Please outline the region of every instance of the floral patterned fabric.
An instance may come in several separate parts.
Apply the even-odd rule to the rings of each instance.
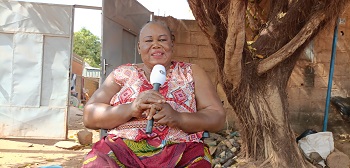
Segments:
[[[92,148],[92,149],[85,158],[83,163],[82,168],[98,168],[102,167],[115,168],[162,168],[166,167],[171,168],[210,168],[212,159],[207,145],[203,143],[188,142],[184,143],[167,143],[165,146],[155,147],[151,145],[145,140],[137,142],[130,140],[118,138],[116,140],[111,134],[98,141]]]
[[[179,112],[185,112],[194,113],[197,111],[194,91],[194,82],[192,74],[191,64],[180,62],[172,62],[166,81],[160,88],[159,91],[165,98],[167,102],[171,105],[173,109]],[[176,142],[201,142],[202,134],[203,132],[188,134],[176,128],[170,128],[166,126],[160,125],[155,122],[153,127],[152,134],[146,134],[145,130],[147,123],[147,119],[135,119],[135,118],[127,123],[121,125],[114,129],[108,131],[109,134],[114,134],[118,139],[118,137],[136,141],[151,139],[153,142],[157,142],[160,144],[152,144],[156,146],[167,141]],[[153,88],[152,84],[147,79],[142,69],[133,64],[126,64],[118,67],[113,71],[116,83],[122,87],[118,93],[114,95],[110,103],[114,106],[133,102],[139,93]]]

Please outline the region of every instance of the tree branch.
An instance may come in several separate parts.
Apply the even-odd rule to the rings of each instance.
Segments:
[[[241,71],[242,55],[244,47],[245,42],[245,22],[246,6],[246,2],[241,0],[235,0],[231,1],[229,10],[228,15],[228,35],[226,40],[225,51],[225,58],[224,69],[225,79],[229,80],[233,85],[236,89],[241,80]]]
[[[261,75],[265,73],[292,55],[300,46],[304,44],[306,40],[310,38],[314,32],[318,29],[321,22],[324,21],[326,16],[323,13],[319,12],[311,17],[298,34],[289,42],[276,52],[260,62],[257,68],[258,75]]]
[[[205,3],[201,0],[188,0],[189,6],[199,26],[204,34],[210,39],[213,34],[213,32],[211,32],[210,26],[209,26],[211,22],[210,17],[207,11],[207,4]],[[199,7],[201,6],[202,8]]]

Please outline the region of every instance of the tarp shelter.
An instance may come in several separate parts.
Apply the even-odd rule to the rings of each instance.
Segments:
[[[73,19],[75,6],[0,0],[0,123],[0,138],[24,138],[47,139],[67,139],[67,132],[68,108],[70,73],[72,58]],[[136,51],[139,30],[154,15],[135,0],[103,0],[102,13],[102,65],[101,80],[103,81],[106,77],[115,67],[124,63],[135,63],[142,62]]]
[[[69,86],[69,72],[71,60],[71,55],[73,15],[73,6],[11,1],[0,1],[0,90],[0,138],[45,138],[62,139],[66,138],[67,128],[67,110]]]

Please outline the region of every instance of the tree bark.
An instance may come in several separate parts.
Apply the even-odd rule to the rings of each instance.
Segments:
[[[229,102],[233,102],[233,108],[243,126],[241,131],[245,134],[242,138],[243,140],[243,148],[245,152],[243,155],[247,157],[259,167],[311,167],[307,162],[305,162],[297,146],[294,134],[289,124],[287,100],[287,96],[285,89],[289,75],[292,72],[293,66],[284,67],[283,71],[274,69],[273,71],[263,77],[259,77],[258,74],[252,75],[250,79],[243,80],[238,89],[227,93],[234,99],[229,100]],[[244,66],[242,71],[247,72],[244,74],[252,74],[251,66]],[[294,57],[288,61],[295,62],[297,57]],[[271,78],[277,76],[281,77],[279,79]]]
[[[288,0],[267,0],[255,1],[271,6],[263,7],[270,10],[263,16],[261,11],[254,11],[259,14],[258,18],[268,18],[265,23],[258,23],[255,25],[263,25],[257,38],[252,37],[248,39],[256,39],[251,45],[246,42],[245,33],[246,23],[250,23],[254,20],[248,15],[249,22],[245,22],[244,17],[248,2],[243,0],[188,0],[191,9],[201,29],[208,38],[215,53],[218,66],[218,76],[229,102],[232,106],[242,126],[241,131],[243,141],[241,154],[251,160],[258,167],[311,167],[310,163],[305,161],[297,145],[293,131],[290,126],[286,88],[289,78],[300,55],[304,48],[326,24],[333,22],[335,17],[344,10],[347,0],[312,0],[308,1]],[[249,4],[250,8],[260,4]],[[260,22],[265,19],[255,19]],[[259,10],[258,6],[255,10]]]

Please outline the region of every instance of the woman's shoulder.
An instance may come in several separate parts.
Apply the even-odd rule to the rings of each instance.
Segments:
[[[190,67],[194,64],[187,62],[178,61],[174,61],[172,62],[175,67],[184,68],[182,69],[187,68],[192,68]]]
[[[125,64],[123,64],[116,67],[115,69],[128,69],[135,68],[135,64],[127,63]]]
[[[196,64],[188,62],[177,61],[173,61],[173,65],[176,67],[178,67],[184,69],[191,69],[202,70],[204,69],[200,66]]]
[[[115,81],[122,86],[124,85],[124,83],[131,79],[138,78],[139,74],[139,69],[138,69],[136,64],[126,63],[128,64],[124,64],[120,65],[114,69],[112,73],[113,73]]]
[[[126,63],[128,64],[123,64],[118,66],[115,68],[114,68],[113,72],[116,77],[116,75],[123,76],[132,76],[132,74],[136,74],[135,75],[138,73],[139,69],[136,64]]]
[[[128,73],[133,72],[137,73],[139,70],[138,66],[136,64],[126,63],[128,64],[123,64],[118,66],[113,69],[113,71],[114,73],[123,72],[127,71]]]

